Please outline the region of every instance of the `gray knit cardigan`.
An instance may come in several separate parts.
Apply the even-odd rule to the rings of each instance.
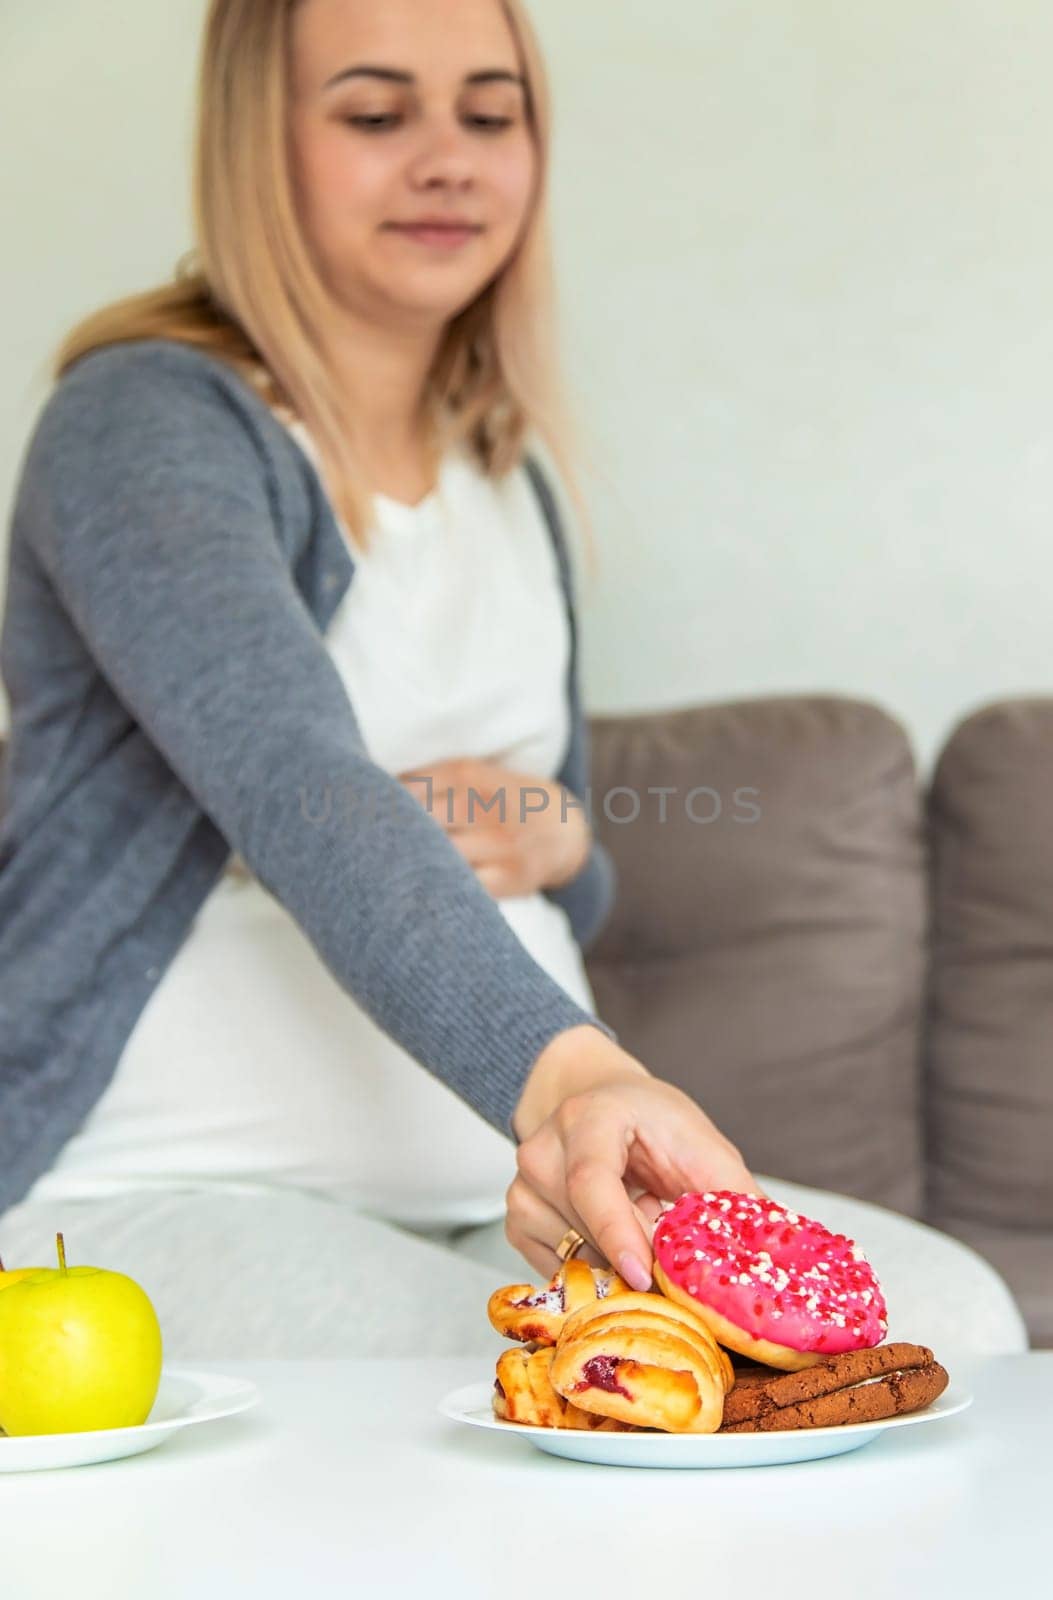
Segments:
[[[402,784],[371,760],[323,635],[353,576],[354,560],[315,470],[257,393],[224,362],[172,341],[156,340],[101,350],[79,363],[54,389],[30,442],[14,506],[0,663],[13,715],[0,801],[0,1213],[23,1197],[77,1130],[108,1084],[137,1018],[234,850],[300,925],[330,972],[381,1028],[506,1135],[525,1079],[542,1048],[559,1032],[585,1022],[614,1033],[581,1007],[530,957],[438,822]],[[572,735],[558,778],[577,797],[585,796],[588,758],[577,671],[577,634],[571,566],[552,495],[534,459],[526,461],[555,543],[572,636],[568,685]],[[587,946],[609,913],[615,879],[608,853],[597,842],[577,878],[548,896],[565,909],[578,942]]]

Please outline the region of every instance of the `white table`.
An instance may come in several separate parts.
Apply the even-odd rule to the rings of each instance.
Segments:
[[[985,1600],[1050,1593],[1050,1524],[1053,1519],[1053,1352],[993,1359],[972,1370],[951,1361],[952,1379],[975,1390],[975,1406],[943,1422],[890,1432],[858,1452],[809,1464],[732,1471],[656,1471],[590,1466],[543,1456],[522,1440],[450,1423],[435,1412],[438,1400],[453,1388],[488,1376],[475,1361],[227,1362],[221,1369],[259,1384],[264,1401],[243,1415],[186,1429],[149,1454],[100,1466],[0,1477],[0,1591],[14,1600],[236,1600],[240,1597],[414,1596],[416,1600],[555,1600],[562,1595],[728,1600],[862,1600]]]

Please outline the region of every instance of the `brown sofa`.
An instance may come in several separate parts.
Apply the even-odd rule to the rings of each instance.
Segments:
[[[1020,1301],[1034,1346],[1053,1346],[1053,842],[1045,827],[1053,791],[1053,699],[994,704],[966,720],[952,733],[927,789],[919,784],[909,742],[898,722],[875,706],[835,696],[778,698],[593,720],[593,820],[620,867],[620,891],[612,919],[588,954],[588,967],[600,1013],[651,1069],[689,1090],[741,1149],[753,1170],[860,1197],[922,1219],[972,1244],[1002,1272]]]
[[[919,784],[909,742],[899,724],[875,706],[833,696],[779,698],[592,719],[594,825],[616,858],[620,880],[617,906],[587,960],[599,1010],[649,1068],[689,1090],[741,1149],[753,1170],[859,1197],[928,1221],[973,1245],[1003,1273],[1021,1303],[1034,1346],[1053,1346],[1053,845],[1044,826],[1053,789],[1053,699],[995,705],[964,721],[949,740],[927,793]]]

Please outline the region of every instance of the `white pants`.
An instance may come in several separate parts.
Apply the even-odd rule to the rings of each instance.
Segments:
[[[56,1265],[55,1233],[62,1231],[68,1263],[95,1265],[126,1273],[143,1286],[157,1308],[168,1361],[213,1362],[234,1359],[471,1355],[494,1359],[505,1345],[486,1320],[486,1302],[493,1290],[505,1283],[538,1281],[539,1276],[506,1241],[502,1221],[426,1238],[309,1191],[232,1185],[229,1190],[176,1189],[72,1201],[25,1201],[0,1216],[0,1253],[6,1267]],[[842,1196],[756,1175],[772,1196],[861,1244],[883,1285],[889,1308],[889,1338],[929,1344],[940,1359],[1025,1350],[1028,1338],[1017,1306],[1000,1275],[968,1247],[912,1219]]]

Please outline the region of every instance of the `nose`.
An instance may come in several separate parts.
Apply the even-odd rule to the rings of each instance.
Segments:
[[[477,168],[477,152],[472,142],[472,134],[454,117],[433,118],[422,130],[420,148],[411,162],[410,177],[415,186],[426,188],[439,186],[463,189],[470,187],[475,180]]]

